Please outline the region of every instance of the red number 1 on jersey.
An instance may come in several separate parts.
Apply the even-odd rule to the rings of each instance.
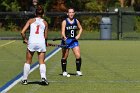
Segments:
[[[40,25],[38,25],[36,26],[36,30],[35,34],[39,34],[39,29]]]

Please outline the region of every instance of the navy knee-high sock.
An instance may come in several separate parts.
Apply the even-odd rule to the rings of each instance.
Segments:
[[[66,70],[67,60],[65,59],[61,59],[61,62],[62,72],[66,72]]]
[[[76,59],[76,67],[77,71],[80,71],[81,67],[82,59],[80,58],[78,59]]]

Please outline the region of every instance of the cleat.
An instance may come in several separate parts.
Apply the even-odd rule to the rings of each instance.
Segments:
[[[21,84],[23,85],[27,85],[28,84],[27,80],[21,80]]]
[[[76,76],[82,76],[83,75],[81,71],[76,71]]]
[[[42,78],[41,84],[44,85],[49,85],[49,82],[44,78]]]
[[[65,76],[63,77],[70,76],[67,72],[63,72],[63,74],[61,75]]]

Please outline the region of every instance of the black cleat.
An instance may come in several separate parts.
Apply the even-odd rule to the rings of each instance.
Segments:
[[[27,80],[21,80],[21,84],[23,85],[27,85],[28,84]]]
[[[41,84],[44,85],[49,85],[49,82],[44,78],[42,78]]]

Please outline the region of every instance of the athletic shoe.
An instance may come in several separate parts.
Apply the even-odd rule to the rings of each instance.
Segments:
[[[44,78],[42,78],[41,84],[44,85],[49,85],[49,82]]]
[[[76,71],[76,76],[82,76],[83,75],[81,71]]]
[[[70,75],[66,72],[62,72],[64,73],[61,75],[65,76]]]
[[[27,80],[21,80],[21,84],[26,85],[28,84]]]

